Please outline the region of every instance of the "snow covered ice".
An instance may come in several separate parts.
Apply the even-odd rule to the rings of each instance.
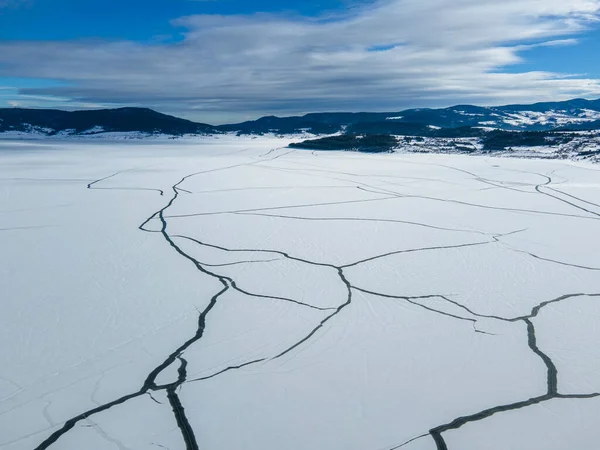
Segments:
[[[471,450],[596,450],[599,436],[594,418],[600,414],[600,328],[600,166],[581,162],[442,155],[291,151],[284,139],[222,136],[172,141],[0,141],[0,286],[0,449],[102,450],[106,449],[305,450]]]

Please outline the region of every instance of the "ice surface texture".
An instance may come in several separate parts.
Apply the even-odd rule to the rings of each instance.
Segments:
[[[0,337],[0,441],[1,449],[120,450],[156,449],[367,450],[596,449],[600,394],[597,316],[600,312],[600,168],[586,163],[436,155],[366,154],[289,150],[284,139],[223,137],[173,142],[0,142],[0,242],[2,247]]]

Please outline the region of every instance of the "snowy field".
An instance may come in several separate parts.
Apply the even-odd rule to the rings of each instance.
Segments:
[[[357,153],[289,151],[284,140],[223,137],[183,141],[121,142],[0,141],[0,449],[5,450],[197,450],[598,450],[600,403],[600,166],[574,162],[415,154],[366,155]]]

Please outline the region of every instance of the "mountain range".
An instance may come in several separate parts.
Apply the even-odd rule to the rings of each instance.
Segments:
[[[438,137],[459,137],[478,136],[491,129],[510,131],[563,131],[600,130],[600,100],[575,99],[570,101],[487,107],[463,105],[437,109],[410,109],[398,112],[312,113],[301,116],[281,117],[270,116],[242,123],[215,126],[191,121],[164,114],[145,108],[128,108],[76,111],[71,112],[58,110],[9,108],[0,109],[0,132],[16,132],[49,135],[90,135],[109,132],[136,132],[152,134],[182,135],[187,134],[212,134],[230,132],[241,134],[262,134],[266,133],[291,134],[306,132],[317,134],[330,134],[341,132],[348,134],[385,134]]]

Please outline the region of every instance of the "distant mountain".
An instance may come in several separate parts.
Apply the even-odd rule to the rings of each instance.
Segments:
[[[545,131],[563,127],[589,129],[599,129],[597,125],[589,125],[600,120],[600,100],[575,99],[570,101],[539,103],[528,105],[511,105],[496,107],[481,107],[469,105],[460,105],[439,109],[411,109],[397,112],[379,113],[313,113],[305,115],[282,118],[276,117],[266,117],[255,121],[217,127],[223,130],[245,133],[263,133],[267,132],[284,133],[298,132],[307,130],[319,134],[335,131],[345,131],[351,133],[386,134],[405,134],[428,136],[432,134],[431,130],[439,129],[460,128],[470,134],[476,133],[472,129],[491,128],[512,131]]]
[[[258,120],[229,125],[223,125],[215,127],[219,130],[226,132],[238,132],[244,134],[250,134],[276,132],[283,134],[289,134],[307,131],[316,134],[326,134],[338,132],[342,124],[336,123],[332,124],[325,121],[313,120],[308,115],[303,117],[287,117],[283,118],[272,116],[263,117]]]
[[[215,132],[215,128],[210,125],[198,123],[159,113],[150,109],[142,108],[126,108],[79,111],[69,112],[60,110],[8,108],[0,110],[0,132],[11,131],[38,133],[53,135],[60,133],[67,134],[95,134],[105,132],[127,132],[160,133],[173,135],[192,134],[203,134]]]
[[[411,109],[397,112],[381,113],[360,112],[356,113],[312,113],[301,116],[282,117],[268,116],[257,120],[234,124],[214,126],[173,117],[146,108],[125,108],[68,112],[56,110],[26,109],[0,109],[0,132],[13,131],[51,135],[87,135],[108,132],[133,132],[174,135],[193,134],[208,134],[230,132],[241,134],[292,134],[296,133],[329,134],[339,133],[377,135],[384,134],[429,137],[480,137],[491,129],[510,131],[557,131],[600,130],[600,100],[575,99],[567,101],[493,107],[462,105],[438,109]]]
[[[564,127],[558,128],[558,130],[563,131],[583,131],[600,130],[600,120],[595,120],[595,121],[576,124],[568,125]]]

